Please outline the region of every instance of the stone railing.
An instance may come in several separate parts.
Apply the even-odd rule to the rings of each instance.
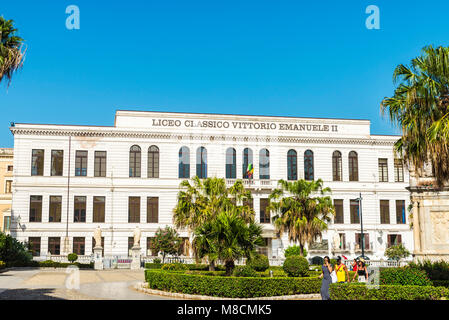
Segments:
[[[50,255],[52,256],[47,256],[47,260],[51,260],[57,262],[65,263],[69,263],[68,257],[65,255]],[[86,264],[93,262],[93,256],[91,255],[78,255],[78,260],[77,258],[76,262]]]

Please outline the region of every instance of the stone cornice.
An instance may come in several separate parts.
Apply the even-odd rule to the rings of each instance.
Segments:
[[[162,140],[176,140],[180,141],[187,140],[220,141],[262,142],[268,142],[272,143],[276,142],[285,143],[305,143],[328,144],[353,144],[370,145],[393,146],[396,141],[396,137],[386,138],[358,138],[336,137],[305,137],[277,136],[254,135],[252,136],[236,135],[204,134],[183,134],[156,132],[126,130],[122,130],[113,128],[89,129],[77,129],[73,128],[61,129],[35,128],[26,127],[22,128],[15,127],[11,127],[10,130],[15,135],[66,136],[93,137],[110,137],[133,138],[138,138]]]

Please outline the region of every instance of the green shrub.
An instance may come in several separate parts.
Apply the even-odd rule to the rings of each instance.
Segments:
[[[145,269],[161,269],[161,267],[164,266],[160,263],[145,263]]]
[[[263,272],[269,268],[269,260],[267,256],[260,254],[256,254],[251,260],[247,260],[246,264],[252,268],[256,271]]]
[[[0,269],[6,268],[6,264],[2,261],[0,261]]]
[[[161,264],[161,259],[157,258],[155,258],[154,260],[153,258],[153,263],[157,264]]]
[[[296,245],[292,245],[294,246],[289,246],[288,248],[284,250],[284,254],[285,258],[287,258],[291,256],[299,256],[301,255],[301,251],[300,246]],[[303,256],[306,257],[307,255],[307,251],[304,247],[303,252]]]
[[[242,298],[267,297],[284,295],[303,294],[320,293],[321,279],[315,278],[262,277],[226,277],[228,276],[214,277],[174,272],[164,272],[160,270],[145,270],[145,279],[148,284],[149,288],[171,292],[233,298]]]
[[[272,273],[273,277],[287,277],[287,275],[283,270],[281,267],[273,268],[275,267],[270,267],[270,268],[266,270],[263,272],[259,272],[260,276],[266,277],[270,277],[270,270]]]
[[[237,266],[235,267],[233,272],[233,276],[238,277],[258,277],[259,275],[251,266],[245,265],[247,266]]]
[[[32,259],[32,255],[28,250],[28,246],[24,243],[19,242],[18,240],[9,235],[4,235],[6,234],[0,232],[0,260],[4,262],[7,267],[20,266],[26,266]]]
[[[444,287],[449,288],[449,280],[433,280],[432,282],[433,286],[438,287]]]
[[[68,254],[68,258],[67,256],[68,260],[72,263],[74,262],[78,259],[78,255],[75,253],[72,253]]]
[[[428,278],[425,271],[413,268],[407,267],[403,267],[399,268],[385,268],[380,270],[380,285],[397,285],[420,286],[431,286],[432,282]]]
[[[413,262],[409,264],[410,267],[415,269],[424,270],[429,278],[432,280],[449,280],[449,262],[443,261],[443,260],[435,262],[431,262],[430,260],[426,260],[424,261],[420,261],[417,263]]]
[[[291,256],[287,258],[286,258],[283,265],[283,269],[288,276],[293,277],[303,276],[303,277],[308,275],[309,269],[309,265],[307,259],[303,257],[299,256]]]
[[[164,264],[161,268],[162,270],[171,271],[184,271],[188,269],[186,265],[181,263],[176,262],[178,263],[174,263]]]
[[[337,266],[337,260],[335,259],[330,259],[330,263],[333,268],[335,267],[336,264]]]
[[[332,300],[432,300],[445,299],[449,298],[449,289],[443,287],[423,286],[412,286],[390,285],[381,285],[377,288],[368,286],[361,283],[357,284],[347,283],[335,283],[330,285],[330,296]]]
[[[311,264],[314,265],[318,265],[320,266],[324,264],[324,258],[323,258],[319,256],[314,256],[311,260]]]
[[[74,264],[68,263],[63,263],[50,260],[46,260],[46,261],[35,262],[38,264],[36,266],[42,267],[53,268],[66,268],[66,267],[74,265],[81,269],[90,269],[94,267],[94,263],[92,262],[87,264],[76,262]]]

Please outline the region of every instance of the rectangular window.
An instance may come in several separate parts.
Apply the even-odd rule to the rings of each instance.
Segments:
[[[339,249],[342,250],[346,250],[346,237],[345,233],[339,233],[339,240],[340,238]]]
[[[62,197],[60,196],[50,196],[49,216],[49,222],[61,222],[61,217],[62,201]]]
[[[134,244],[134,237],[128,237],[128,255],[131,256],[132,254],[131,250]]]
[[[14,171],[13,170],[13,165],[8,165],[7,167],[7,171],[10,172]]]
[[[41,242],[41,238],[39,237],[29,237],[28,239],[29,249],[31,252],[32,256],[40,256]]]
[[[402,160],[403,159],[395,159],[394,162],[394,170],[395,182],[404,182],[403,162]]]
[[[12,193],[12,180],[6,180],[5,187],[5,193],[8,194]]]
[[[74,237],[73,240],[73,253],[75,253],[78,255],[85,255],[85,238],[83,237]]]
[[[352,200],[350,200],[350,212],[351,224],[358,224],[360,223],[359,206],[359,201],[354,199]]]
[[[41,222],[42,220],[42,196],[32,195],[30,197],[30,205],[29,218],[29,222]]]
[[[51,176],[62,176],[63,174],[63,150],[52,150],[51,153]]]
[[[74,199],[74,222],[86,222],[86,197],[84,196],[75,196]]]
[[[48,251],[53,255],[60,255],[60,237],[49,237],[48,240]]]
[[[379,178],[379,182],[388,182],[388,159],[384,158],[379,158],[378,161]]]
[[[343,200],[334,199],[335,217],[335,222],[333,223],[339,224],[343,224],[344,222],[344,213],[343,204]]]
[[[361,250],[362,246],[362,240],[361,233],[357,233],[355,234],[356,244],[356,250]],[[369,234],[368,233],[364,233],[364,248],[365,250],[369,250],[370,248],[369,238]]]
[[[87,167],[88,155],[88,151],[82,151],[78,150],[76,151],[75,162],[75,176],[87,176]]]
[[[129,207],[128,214],[128,222],[131,223],[140,223],[140,197],[129,197],[129,204],[128,209]]]
[[[94,170],[94,176],[97,177],[106,177],[106,166],[107,152],[105,151],[95,151]]]
[[[398,234],[391,234],[387,236],[387,246],[388,248],[394,245],[397,245],[402,244],[402,236]]]
[[[32,152],[31,174],[33,176],[43,176],[44,166],[44,150],[42,149],[33,149]]]
[[[158,223],[158,197],[147,197],[147,223]]]
[[[396,220],[397,224],[404,224],[406,223],[405,204],[405,200],[396,200]]]
[[[105,197],[103,196],[94,196],[93,199],[93,222],[96,223],[104,223],[105,221]]]
[[[155,256],[158,254],[152,250],[153,246],[152,240],[153,242],[154,237],[147,237],[147,255],[150,256]]]
[[[260,223],[270,223],[270,213],[267,207],[269,206],[269,199],[262,199],[261,197],[260,202]]]
[[[4,216],[3,227],[4,230],[2,231],[10,231],[11,216]]]
[[[380,223],[383,224],[389,224],[390,222],[390,215],[389,204],[389,200],[380,200]]]

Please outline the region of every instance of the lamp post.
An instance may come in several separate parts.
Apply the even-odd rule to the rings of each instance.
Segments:
[[[364,253],[365,241],[363,230],[363,225],[362,208],[362,197],[360,192],[359,194],[359,198],[355,199],[359,201],[359,209],[358,207],[359,212],[361,229],[361,241],[362,255],[363,259],[365,257]]]

